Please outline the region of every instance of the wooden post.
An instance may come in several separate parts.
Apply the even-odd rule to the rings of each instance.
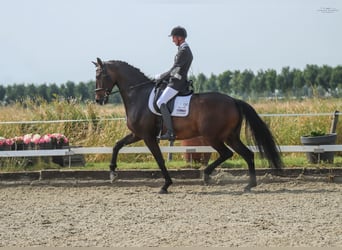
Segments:
[[[172,153],[169,152],[168,155],[168,161],[172,161]],[[174,146],[174,141],[170,141],[169,144],[169,146]]]
[[[339,111],[336,110],[334,113],[333,118],[332,116],[332,121],[330,131],[330,133],[334,133],[336,132],[337,124],[339,116]]]

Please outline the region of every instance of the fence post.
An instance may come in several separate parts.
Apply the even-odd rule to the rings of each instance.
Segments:
[[[336,110],[334,113],[333,118],[332,116],[332,121],[330,131],[330,133],[334,133],[336,132],[337,124],[339,116],[339,111]]]

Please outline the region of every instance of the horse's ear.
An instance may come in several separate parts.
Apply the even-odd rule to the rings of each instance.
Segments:
[[[103,67],[103,63],[101,59],[99,58],[97,58],[97,64],[101,67]]]
[[[91,62],[97,67],[98,67],[98,63],[93,61]]]

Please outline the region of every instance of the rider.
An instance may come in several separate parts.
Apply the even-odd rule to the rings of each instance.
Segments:
[[[157,105],[161,112],[163,120],[167,129],[167,131],[164,135],[160,136],[160,140],[167,140],[174,141],[176,136],[175,135],[173,129],[172,121],[170,112],[166,104],[170,100],[180,92],[188,89],[189,85],[187,78],[187,74],[193,59],[193,56],[189,46],[186,42],[187,33],[184,27],[178,26],[173,28],[170,35],[174,44],[178,47],[178,51],[175,57],[173,66],[170,70],[160,75],[156,76],[157,84],[165,80],[168,82],[167,86],[157,101]]]

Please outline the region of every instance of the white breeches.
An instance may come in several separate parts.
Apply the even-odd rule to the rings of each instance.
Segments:
[[[162,94],[157,101],[157,105],[159,109],[162,104],[165,104],[171,99],[175,96],[177,95],[178,91],[170,87],[166,87]]]

